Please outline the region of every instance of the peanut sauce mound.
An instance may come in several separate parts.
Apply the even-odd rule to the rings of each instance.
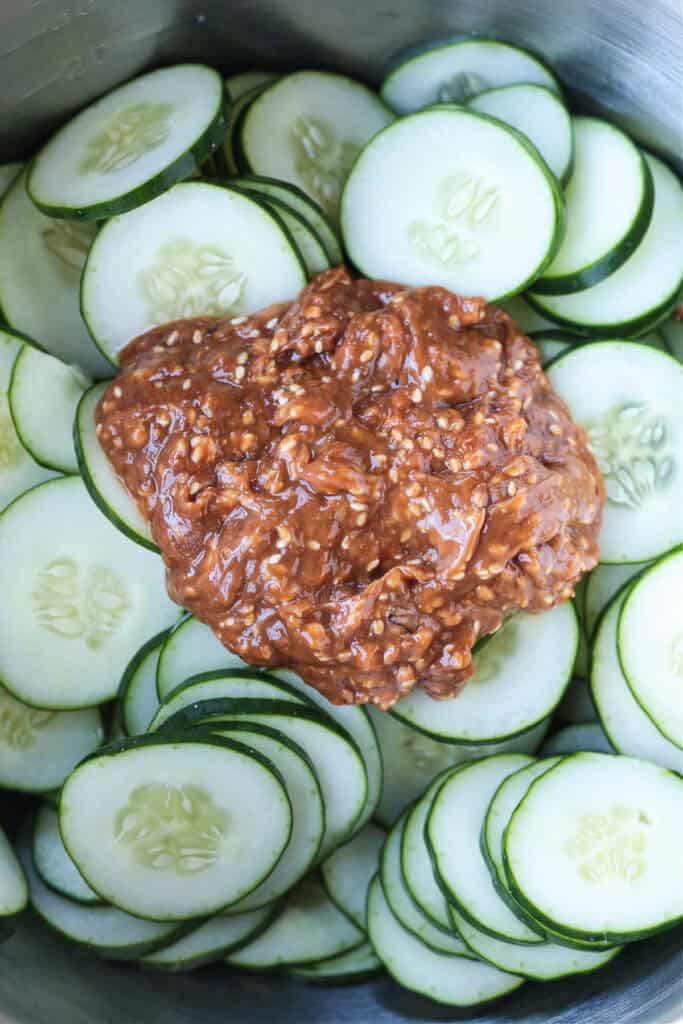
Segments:
[[[519,608],[538,613],[572,596],[578,578],[596,564],[604,489],[585,436],[541,370],[536,349],[501,309],[433,287],[410,289],[380,281],[355,280],[342,268],[315,277],[294,303],[275,306],[250,317],[189,319],[150,330],[124,350],[121,375],[107,388],[97,412],[97,435],[114,469],[146,517],[164,558],[171,597],[212,628],[223,644],[253,666],[289,666],[334,703],[374,703],[386,710],[417,685],[436,698],[453,697],[472,673],[472,646]]]

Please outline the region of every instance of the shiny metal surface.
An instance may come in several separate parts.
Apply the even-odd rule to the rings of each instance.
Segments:
[[[550,61],[580,103],[615,117],[645,142],[683,167],[683,11],[678,0],[259,0],[0,0],[0,160],[30,155],[37,142],[68,113],[116,83],[149,66],[178,59],[201,59],[225,68],[315,66],[343,68],[370,81],[379,81],[391,59],[411,46],[460,33],[488,34],[529,45]],[[65,945],[32,921],[0,948],[0,1023],[5,1024],[348,1024],[390,1024],[462,1020],[486,1024],[669,1024],[683,1020],[683,939],[679,931],[631,947],[603,972],[554,984],[528,984],[503,1002],[467,1013],[443,1008],[398,989],[386,976],[356,987],[332,989],[309,987],[270,975],[238,974],[215,968],[185,976],[161,976],[122,965],[100,963]]]

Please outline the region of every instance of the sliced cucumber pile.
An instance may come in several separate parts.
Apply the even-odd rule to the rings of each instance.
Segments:
[[[385,831],[369,822],[354,838],[334,852],[326,859],[321,868],[321,876],[326,890],[331,899],[360,929],[367,930],[366,909],[368,887],[379,866],[379,855],[385,839]]]
[[[144,644],[135,654],[124,671],[119,687],[118,696],[118,707],[121,713],[121,722],[125,735],[134,736],[145,733],[159,708],[159,703],[156,686],[156,673],[160,651],[170,631],[163,631]]]
[[[399,114],[406,114],[436,103],[461,103],[491,88],[521,83],[540,85],[559,93],[560,89],[557,79],[550,69],[530,52],[503,42],[487,39],[469,39],[429,47],[418,53],[409,55],[390,72],[383,84],[381,94],[386,103]]]
[[[223,646],[209,627],[192,616],[182,618],[169,634],[160,651],[157,667],[156,685],[159,701],[165,701],[175,689],[191,677],[198,674],[226,669],[242,669],[250,667],[236,655],[229,651]]]
[[[140,965],[147,969],[171,971],[186,971],[220,961],[226,956],[252,940],[267,927],[275,911],[271,905],[263,908],[237,914],[217,914],[174,942],[140,958]]]
[[[33,863],[36,871],[44,883],[56,892],[72,900],[86,904],[96,904],[102,902],[98,894],[88,885],[64,846],[59,827],[59,814],[55,808],[45,802],[36,813],[33,825],[32,850]]]
[[[365,941],[348,952],[311,964],[289,968],[288,974],[295,979],[316,984],[345,984],[351,982],[363,981],[381,969],[382,965],[369,941]]]
[[[613,753],[614,749],[599,722],[585,722],[568,725],[560,729],[544,742],[540,752],[543,757],[587,751],[602,753]]]

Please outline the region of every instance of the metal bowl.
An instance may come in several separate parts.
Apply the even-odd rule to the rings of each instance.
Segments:
[[[531,46],[553,64],[579,104],[616,119],[647,144],[681,166],[683,111],[683,13],[677,0],[398,0],[0,0],[0,161],[29,155],[45,135],[71,112],[116,83],[155,64],[198,58],[229,71],[261,66],[279,68],[318,66],[343,69],[369,81],[380,81],[391,59],[407,48],[459,34],[484,34]],[[680,930],[630,947],[609,967],[595,974],[546,985],[528,983],[517,993],[489,1007],[464,1013],[444,1008],[401,990],[385,976],[355,987],[313,988],[273,975],[237,974],[219,966],[183,976],[158,976],[129,966],[99,962],[68,946],[30,920],[2,948],[0,955],[0,1020],[6,1024],[226,1024],[377,1024],[463,1020],[488,1024],[518,1021],[530,1024],[662,1024],[683,1019],[683,953]]]

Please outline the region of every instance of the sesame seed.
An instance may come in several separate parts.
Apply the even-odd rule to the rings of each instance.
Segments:
[[[342,539],[341,546],[343,550],[347,550],[350,545],[351,541],[350,537],[347,535]]]
[[[201,489],[201,485],[198,481],[194,481],[189,488],[189,493],[193,496]]]
[[[351,499],[349,503],[351,508],[355,511],[363,512],[368,510],[365,504]]]
[[[235,380],[240,381],[245,377],[246,371],[244,365],[240,365],[236,367],[235,374]]]
[[[460,460],[457,458],[453,457],[447,460],[447,465],[452,472],[456,473],[461,471],[462,467]]]
[[[380,635],[384,632],[385,626],[384,622],[380,619],[375,619],[372,624],[371,629],[373,634]]]
[[[411,400],[414,404],[418,404],[422,401],[423,397],[423,393],[419,388],[415,388],[411,393]]]
[[[276,327],[278,323],[278,318],[276,317],[272,317],[266,324],[266,328],[268,329],[272,329]]]
[[[372,572],[379,564],[379,558],[375,558],[370,561],[366,566],[366,572]]]
[[[114,395],[117,399],[121,398],[123,394],[122,390],[120,386],[115,386],[113,390]]]
[[[247,363],[249,357],[247,351],[242,351],[237,354],[236,361],[237,365],[243,365]]]
[[[447,417],[441,415],[436,418],[437,426],[441,429],[447,429],[449,424]]]
[[[156,344],[158,345],[154,345],[152,351],[159,353],[164,351],[164,347],[162,345]]]
[[[281,562],[282,554],[274,554],[268,557],[268,563],[272,565]]]
[[[431,382],[434,378],[434,372],[431,366],[426,366],[422,371],[422,380],[426,382]]]
[[[552,423],[549,428],[550,433],[555,436],[560,436],[562,433],[562,428],[556,423]]]
[[[445,450],[439,446],[432,448],[432,454],[434,458],[439,459],[445,459]]]
[[[237,316],[231,319],[230,322],[231,324],[236,326],[245,323],[247,320],[247,316],[241,315],[243,316]]]
[[[410,497],[415,497],[421,494],[422,489],[420,485],[415,482],[409,486],[406,490],[406,494]]]
[[[166,340],[166,346],[169,347],[173,346],[176,341],[178,337],[178,330],[173,330]]]
[[[517,371],[521,369],[524,365],[524,361],[522,359],[518,359],[513,362],[512,366],[513,370]]]
[[[360,362],[363,364],[368,363],[373,358],[374,352],[370,349],[365,349],[360,356]]]
[[[183,382],[182,386],[182,390],[184,391],[188,391],[191,387],[191,382],[190,378],[186,378]]]
[[[367,514],[364,512],[357,516],[356,521],[357,525],[360,527],[364,526],[367,522]]]
[[[460,327],[461,323],[460,319],[456,314],[449,316],[448,324],[451,329],[456,329]]]
[[[195,329],[192,336],[192,340],[193,344],[198,345],[202,342],[202,334],[199,329]]]
[[[517,488],[516,484],[512,481],[508,484],[507,491],[508,495],[512,497],[516,494]]]
[[[402,441],[401,446],[404,450],[408,451],[412,451],[414,448],[414,443],[411,438],[407,438]]]
[[[332,382],[332,378],[329,375],[325,375],[321,377],[321,382],[325,384],[329,384]]]
[[[406,543],[412,536],[412,529],[406,528],[401,532],[400,537],[400,543]]]
[[[357,368],[353,370],[352,377],[352,382],[355,382],[354,383],[358,381],[360,377],[360,372],[359,368]]]
[[[320,543],[316,540],[309,540],[306,545],[307,548],[311,550],[316,551],[320,550]]]
[[[322,340],[317,340],[314,344],[314,351],[319,354],[323,352],[323,344]]]
[[[420,447],[426,451],[430,451],[433,447],[433,442],[428,436],[422,436],[419,440]]]

